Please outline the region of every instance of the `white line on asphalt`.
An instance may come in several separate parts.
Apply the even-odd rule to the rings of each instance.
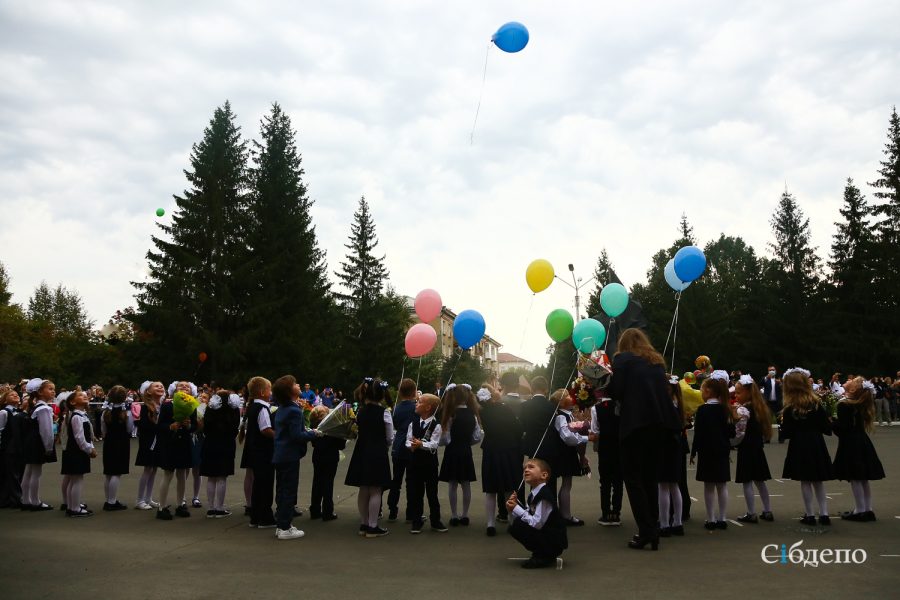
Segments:
[[[900,555],[896,554],[883,554],[878,556],[885,557],[900,557]]]
[[[783,497],[783,495],[777,494],[769,494],[769,497]],[[755,497],[760,497],[760,495],[756,493]],[[898,518],[900,518],[899,516]]]
[[[743,524],[737,521],[732,519],[728,519],[728,521],[729,521],[735,525],[741,527],[743,527]]]
[[[777,479],[773,479],[777,482],[783,484],[784,482],[785,481],[775,478]]]
[[[698,502],[698,499],[693,497],[690,497],[693,502]],[[899,519],[900,519],[900,516],[896,517]]]

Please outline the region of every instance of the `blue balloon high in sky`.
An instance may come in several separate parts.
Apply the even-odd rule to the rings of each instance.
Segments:
[[[515,53],[520,51],[525,48],[529,40],[529,33],[527,29],[523,24],[516,22],[510,22],[501,26],[492,37],[491,40],[496,46],[505,52],[510,53]]]
[[[673,260],[674,270],[678,278],[683,282],[692,282],[700,277],[706,269],[706,258],[702,250],[694,246],[687,246],[679,249]]]
[[[461,348],[465,350],[470,348],[479,342],[485,334],[486,325],[483,317],[478,311],[472,310],[464,310],[458,314],[453,324],[453,334],[456,341]]]

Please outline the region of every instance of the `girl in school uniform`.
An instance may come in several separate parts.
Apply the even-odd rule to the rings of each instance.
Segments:
[[[91,471],[90,461],[97,455],[93,445],[93,427],[90,419],[85,411],[89,404],[88,395],[84,392],[79,390],[70,393],[66,399],[69,410],[66,421],[67,437],[65,448],[62,453],[61,472],[63,476],[63,488],[65,492],[66,510],[67,517],[89,517],[94,514],[81,501],[85,474]]]
[[[476,480],[476,476],[472,451],[472,445],[480,442],[483,436],[479,418],[479,408],[477,400],[469,385],[465,384],[456,385],[451,383],[446,389],[442,399],[441,421],[442,437],[441,444],[446,446],[439,473],[439,481],[449,482],[449,500],[451,512],[450,526],[468,526],[470,522],[468,515],[471,501],[471,482]],[[462,487],[462,512],[458,511],[458,490]]]
[[[368,376],[354,392],[355,399],[361,405],[357,414],[358,435],[345,479],[345,485],[361,488],[358,495],[358,508],[361,522],[358,535],[372,538],[387,535],[389,531],[378,526],[378,519],[381,508],[382,492],[391,486],[391,477],[388,450],[393,440],[394,432],[391,412],[381,403],[387,398],[387,383]]]
[[[207,477],[207,495],[208,503],[207,518],[224,518],[232,515],[225,507],[226,482],[228,477],[234,474],[234,462],[236,451],[236,439],[240,422],[240,410],[242,403],[241,397],[227,390],[220,390],[211,397],[206,405],[199,426],[204,433],[201,452],[200,475]]]
[[[737,463],[734,482],[742,484],[748,512],[737,518],[738,522],[756,524],[760,518],[766,521],[773,521],[769,493],[766,482],[771,476],[764,450],[764,444],[772,438],[771,414],[758,386],[750,375],[742,375],[735,385],[735,393],[739,408],[737,409],[739,420],[736,426]],[[755,502],[754,483],[764,506],[762,512],[757,518]]]
[[[660,537],[684,536],[683,517],[683,499],[679,485],[686,468],[686,456],[689,452],[686,433],[683,427],[680,431],[674,431],[664,439],[661,449],[659,481],[658,485],[660,533]],[[681,390],[677,376],[670,376],[667,387],[680,422],[683,424],[685,421]]]
[[[496,536],[496,508],[499,497],[505,501],[518,486],[521,479],[523,457],[521,449],[522,428],[511,407],[503,403],[500,394],[490,386],[485,385],[478,391],[477,398],[482,402],[480,412],[481,423],[484,429],[484,435],[481,447],[482,451],[481,473],[487,519],[486,536],[491,537]]]
[[[21,447],[20,430],[21,418],[18,414],[20,399],[18,392],[13,388],[0,389],[0,508],[21,508]]]
[[[160,507],[157,511],[156,518],[162,520],[172,520],[173,516],[168,505],[169,490],[172,479],[176,478],[177,499],[180,503],[175,512],[175,516],[185,518],[191,516],[186,504],[183,502],[187,475],[192,466],[191,436],[197,428],[197,411],[192,412],[189,418],[181,422],[174,422],[174,406],[170,399],[161,404],[157,427],[156,449],[159,454],[159,465],[164,471],[163,482],[160,492]],[[180,381],[174,391],[183,391],[190,392],[190,383]]]
[[[566,526],[584,526],[584,521],[572,515],[571,504],[571,489],[574,476],[582,476],[582,467],[577,446],[584,445],[589,441],[588,437],[572,431],[568,426],[573,422],[572,409],[575,403],[573,398],[566,389],[559,389],[550,396],[550,403],[556,406],[556,411],[552,424],[553,430],[547,432],[547,443],[556,446],[551,455],[553,457],[551,467],[553,475],[557,477],[559,482],[558,501],[560,515]]]
[[[103,461],[105,481],[104,487],[106,498],[103,508],[104,511],[114,511],[125,510],[126,506],[118,500],[117,496],[121,476],[129,473],[131,435],[133,428],[132,415],[126,404],[128,391],[123,386],[117,385],[108,391],[107,400],[107,406],[104,410],[101,417],[101,424],[103,441]]]
[[[883,479],[885,475],[884,469],[867,432],[872,430],[875,414],[873,396],[875,385],[858,377],[846,383],[844,387],[847,397],[838,403],[834,433],[838,435],[839,441],[833,464],[835,477],[850,482],[855,504],[855,509],[841,514],[841,518],[849,521],[870,522],[876,520],[872,505],[870,481]]]
[[[730,439],[734,437],[734,426],[735,418],[729,403],[729,378],[727,372],[717,369],[701,384],[701,397],[706,402],[697,409],[694,424],[694,436],[690,462],[694,463],[695,457],[699,455],[697,462],[696,480],[704,482],[704,498],[707,515],[705,526],[706,530],[727,529],[726,515],[728,498],[727,482],[731,480],[730,469]]]
[[[26,390],[32,399],[29,417],[22,422],[25,426],[23,434],[25,468],[22,481],[22,510],[33,511],[42,511],[50,510],[54,508],[40,500],[40,484],[43,464],[57,462],[53,429],[53,412],[50,404],[55,397],[55,384],[49,380],[33,379],[26,384]]]
[[[165,389],[162,383],[158,381],[153,382],[145,381],[139,391],[143,400],[136,425],[138,437],[138,450],[135,465],[143,468],[139,483],[137,500],[134,509],[145,510],[150,510],[160,507],[158,503],[151,499],[159,462],[159,455],[155,446],[160,405],[165,395]]]
[[[813,491],[818,501],[820,525],[831,525],[823,481],[834,480],[834,470],[823,436],[832,434],[830,418],[817,395],[813,392],[809,381],[810,371],[796,367],[786,371],[782,379],[783,387],[782,432],[789,443],[783,467],[783,478],[800,481],[805,512],[800,522],[805,525],[814,525],[816,521],[812,503]]]

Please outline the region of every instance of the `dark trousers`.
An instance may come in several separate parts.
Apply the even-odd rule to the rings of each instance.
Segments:
[[[598,466],[601,500],[601,509],[602,515],[621,512],[623,493],[623,479],[620,453],[618,443],[610,443],[598,447]]]
[[[658,476],[663,430],[651,427],[634,431],[621,441],[622,466],[624,482],[632,512],[638,527],[638,534],[643,537],[652,538],[658,536]]]
[[[409,461],[408,457],[392,457],[393,471],[393,477],[387,501],[390,512],[398,511],[399,502],[404,475],[407,470],[409,465]],[[407,505],[406,519],[410,520],[411,516]]]
[[[257,462],[253,464],[254,477],[251,494],[251,523],[259,525],[269,525],[276,522],[272,510],[275,467],[270,463]],[[293,494],[296,498],[296,479]]]
[[[279,529],[286,530],[291,527],[294,510],[297,503],[297,493],[299,482],[299,461],[274,464],[275,478],[275,500],[276,506],[275,521]],[[257,505],[255,497],[252,506],[255,511]],[[255,477],[259,476],[255,472]]]
[[[782,409],[782,404],[779,402],[766,401],[771,414],[775,417],[779,414]],[[778,432],[778,439],[779,443],[783,443],[784,439],[782,427],[779,427]]]
[[[3,456],[0,456],[0,508],[18,508],[21,504],[22,495],[21,484],[22,472],[25,468],[20,466],[22,461],[17,459],[10,452],[6,452]]]
[[[334,514],[334,506],[333,497],[334,481],[338,465],[338,458],[332,460],[313,460],[313,475],[310,510],[311,516],[316,516],[321,515],[330,516]]]
[[[690,518],[691,499],[688,488],[687,477],[687,465],[688,457],[685,453],[683,460],[684,463],[680,472],[678,484],[680,493],[682,497],[682,521],[687,520]]]
[[[413,522],[423,520],[424,512],[424,498],[427,494],[431,522],[434,523],[441,520],[440,505],[437,492],[438,484],[438,473],[436,461],[435,463],[423,466],[409,464],[407,472],[407,510]]]
[[[535,529],[525,523],[519,518],[513,520],[508,529],[509,533],[520,543],[537,558],[552,559],[559,557],[562,553],[564,548],[554,541],[541,530]]]

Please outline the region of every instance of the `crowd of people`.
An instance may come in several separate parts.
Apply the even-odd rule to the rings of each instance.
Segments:
[[[685,404],[683,381],[667,373],[665,361],[639,329],[628,329],[621,335],[609,378],[585,399],[573,388],[550,390],[545,377],[534,377],[526,395],[516,374],[504,374],[499,386],[452,384],[424,394],[410,378],[401,380],[395,396],[384,381],[367,376],[346,401],[354,405],[353,448],[344,484],[358,488],[359,535],[368,538],[384,537],[384,491],[388,523],[398,522],[405,490],[404,518],[412,535],[424,532],[426,521],[433,533],[471,525],[472,483],[480,479],[486,514],[485,535],[496,537],[498,523],[509,523],[509,532],[532,553],[525,568],[550,567],[568,545],[567,528],[585,525],[574,513],[571,492],[574,479],[591,472],[588,445],[596,452],[600,489],[600,526],[619,526],[625,491],[638,529],[628,547],[658,549],[661,538],[683,536],[692,503],[687,488],[688,464],[696,464],[696,479],[704,484],[705,530],[728,529],[728,481],[742,483],[746,510],[737,520],[748,525],[775,519],[766,482],[772,478],[765,450],[777,427],[779,441],[789,443],[781,476],[800,482],[804,525],[831,525],[823,483],[836,478],[850,482],[855,508],[839,516],[847,521],[876,521],[869,482],[886,476],[869,434],[874,423],[891,424],[900,388],[890,379],[835,375],[827,385],[800,367],[779,374],[773,365],[759,382],[747,374],[710,369],[697,383],[702,402],[695,410]],[[300,462],[312,444],[313,483],[308,517],[328,521],[335,520],[333,490],[340,454],[351,435],[326,435],[317,427],[345,398],[327,387],[321,393],[287,375],[273,381],[255,376],[240,391],[180,382],[145,381],[136,391],[118,385],[105,392],[98,387],[57,392],[54,382],[38,378],[0,387],[0,506],[34,512],[54,510],[40,490],[44,465],[57,462],[61,445],[61,507],[69,518],[85,518],[94,514],[82,501],[85,474],[90,472],[101,439],[106,513],[127,509],[118,494],[120,479],[136,466],[141,472],[134,509],[152,511],[162,521],[191,517],[191,508],[201,508],[202,479],[206,479],[206,518],[231,517],[225,502],[227,479],[243,468],[244,512],[251,528],[273,529],[279,541],[304,537],[293,521],[304,513],[297,506]],[[172,400],[179,392],[199,401],[187,415]],[[823,437],[837,434],[838,448],[832,460]],[[442,506],[438,482],[446,482],[449,513]],[[482,445],[481,473],[476,473],[473,446]],[[130,437],[137,436],[137,451],[132,462]],[[88,411],[92,401],[100,406],[93,419]],[[186,495],[189,474],[193,495]],[[831,408],[825,396],[838,398]]]

